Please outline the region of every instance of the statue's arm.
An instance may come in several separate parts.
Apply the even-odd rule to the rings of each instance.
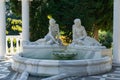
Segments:
[[[73,36],[72,34],[73,40],[74,42],[76,39],[76,34],[75,29],[73,24],[72,28]]]
[[[80,38],[81,40],[86,38],[84,37],[87,37],[87,33],[84,27],[82,27],[82,36]]]
[[[57,44],[59,44],[51,34],[50,35],[51,39]]]
[[[52,30],[51,29],[51,26],[49,26],[48,30],[49,28],[49,34]]]

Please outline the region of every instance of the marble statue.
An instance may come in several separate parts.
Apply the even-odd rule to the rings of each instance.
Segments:
[[[101,44],[93,38],[92,38],[88,36],[87,35],[86,31],[84,27],[84,26],[81,25],[81,20],[79,19],[75,19],[74,21],[74,25],[72,27],[73,32],[72,30],[73,34],[73,37],[72,35],[73,39],[71,46],[72,45],[77,45],[82,46],[80,45],[87,46],[101,46]]]
[[[37,40],[36,42],[41,44],[41,43],[53,45],[53,44],[62,45],[62,43],[60,39],[59,40],[60,35],[59,30],[59,26],[53,18],[52,17],[49,21],[49,31],[47,35],[42,39]]]

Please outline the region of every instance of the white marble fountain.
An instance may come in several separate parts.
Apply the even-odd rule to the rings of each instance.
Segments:
[[[65,74],[73,76],[78,76],[91,75],[103,73],[110,71],[112,67],[111,63],[111,59],[109,56],[105,56],[101,55],[102,50],[106,49],[105,48],[104,46],[100,46],[102,45],[94,39],[88,36],[87,35],[85,29],[81,24],[81,23],[80,19],[75,19],[74,22],[75,23],[73,26],[73,39],[72,43],[68,46],[63,46],[62,43],[59,38],[59,29],[58,24],[56,24],[54,19],[50,19],[49,23],[50,23],[49,29],[49,33],[42,39],[40,39],[34,42],[25,42],[23,46],[23,52],[14,56],[13,59],[12,69],[19,72],[23,72],[25,71],[30,74],[35,75],[41,76],[42,75],[56,75]],[[62,58],[56,59],[56,54],[58,58],[60,56],[65,57],[69,55],[72,56],[70,55],[74,56],[74,59],[70,59]]]

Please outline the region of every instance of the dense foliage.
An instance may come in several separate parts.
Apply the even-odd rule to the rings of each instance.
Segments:
[[[111,48],[112,46],[113,37],[112,39],[112,33],[108,31],[109,32],[102,31],[104,32],[100,32],[99,35],[99,42],[104,46],[106,46],[106,48]]]
[[[22,33],[22,23],[20,15],[16,15],[15,12],[13,13],[14,10],[12,8],[15,4],[10,3],[10,1],[6,2],[6,24],[7,22],[6,27],[6,34],[9,35],[18,35],[21,31]]]
[[[22,21],[19,19],[17,19],[7,18],[7,24],[6,28],[7,30],[6,34],[11,35],[18,35],[21,31],[22,33]]]
[[[30,22],[31,28],[30,26],[32,37],[31,35],[31,40],[35,40],[39,38],[45,36],[48,31],[48,20],[47,16],[50,15],[54,18],[55,18],[57,22],[60,26],[60,30],[62,31],[62,35],[66,35],[67,36],[71,39],[71,34],[72,36],[71,29],[73,24],[73,20],[76,18],[80,18],[82,22],[82,25],[84,25],[88,33],[88,35],[94,36],[94,34],[98,35],[98,33],[95,33],[93,32],[100,30],[108,30],[112,31],[112,13],[113,9],[112,7],[113,1],[111,0],[36,0],[31,2],[30,10],[30,14],[31,18]]]
[[[48,24],[49,19],[47,17],[48,15],[53,17],[59,25],[60,26],[60,30],[62,35],[66,36],[67,41],[68,40],[72,39],[72,30],[73,20],[76,18],[80,18],[82,22],[82,25],[86,28],[88,35],[89,35],[98,39],[98,32],[99,30],[103,30],[112,32],[113,24],[113,4],[113,0],[34,0],[30,2],[30,32],[31,38],[29,38],[33,41],[43,37],[47,34],[48,30],[49,22]],[[12,0],[11,3],[15,5],[11,8],[18,16],[21,12],[21,2],[20,2],[16,0]]]

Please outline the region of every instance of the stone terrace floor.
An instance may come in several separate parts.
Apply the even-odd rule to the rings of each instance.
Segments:
[[[103,74],[91,76],[81,77],[71,77],[63,79],[59,79],[62,80],[120,80],[120,67],[113,67],[113,68],[110,72]],[[20,73],[13,71],[10,67],[12,59],[10,57],[9,59],[2,61],[0,61],[0,80],[19,80],[19,79],[21,75]],[[29,76],[27,80],[40,80],[44,78],[42,77]]]

